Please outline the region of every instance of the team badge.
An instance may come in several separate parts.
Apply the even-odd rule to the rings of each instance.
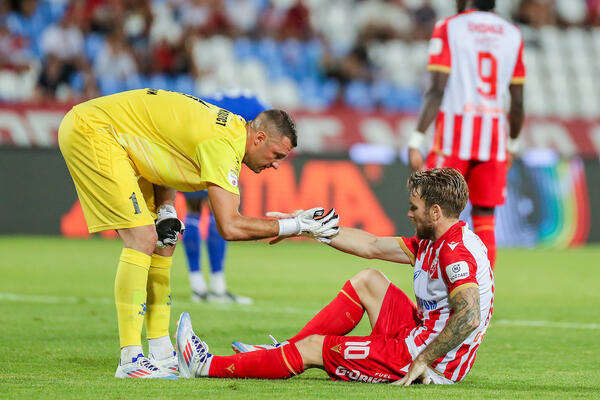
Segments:
[[[446,273],[450,282],[453,283],[458,280],[463,279],[469,276],[469,268],[467,262],[463,261],[461,261],[451,264],[446,267]]]
[[[228,367],[225,369],[227,370],[232,374],[233,374],[235,370],[235,366],[233,363]]]
[[[237,172],[233,169],[229,171],[228,176],[228,180],[230,184],[234,187],[238,187],[239,179],[239,173],[235,173]]]

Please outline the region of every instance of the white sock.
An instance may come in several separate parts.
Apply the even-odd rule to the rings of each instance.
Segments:
[[[195,271],[189,273],[189,277],[192,290],[197,293],[201,294],[205,294],[207,291],[207,286],[201,271]]]
[[[168,335],[161,337],[152,339],[148,339],[149,349],[148,354],[157,360],[162,360],[173,356],[174,349],[170,339]]]
[[[131,363],[133,359],[137,357],[139,354],[143,354],[143,351],[141,346],[126,346],[121,349],[120,358],[120,364],[122,365],[127,363]]]
[[[211,366],[212,358],[213,358],[212,355],[210,355],[205,362],[198,372],[198,375],[196,376],[200,376],[204,377],[209,376],[210,364]]]
[[[215,273],[211,273],[210,277],[210,281],[211,287],[212,292],[218,295],[223,295],[226,291],[226,287],[225,276],[223,271],[222,271]]]

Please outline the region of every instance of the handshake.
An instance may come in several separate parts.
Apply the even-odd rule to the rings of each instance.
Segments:
[[[307,210],[297,210],[291,213],[269,212],[265,215],[269,217],[279,218],[279,238],[282,238],[295,235],[300,236],[311,237],[322,243],[330,243],[332,238],[338,234],[339,230],[339,216],[335,213],[335,209],[331,209],[326,215],[324,208],[318,207]]]

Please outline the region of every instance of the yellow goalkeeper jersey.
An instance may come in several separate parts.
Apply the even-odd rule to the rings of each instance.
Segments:
[[[195,191],[205,189],[208,181],[231,192],[239,195],[238,180],[245,151],[246,139],[245,121],[242,117],[186,94],[161,90],[143,89],[124,92],[94,99],[75,106],[72,110],[94,129],[107,130],[127,152],[140,176],[155,184],[172,187],[181,191]]]

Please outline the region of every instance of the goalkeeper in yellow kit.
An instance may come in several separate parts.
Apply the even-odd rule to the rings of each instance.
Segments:
[[[238,183],[242,163],[256,173],[268,168],[278,168],[281,162],[297,144],[295,125],[288,114],[280,110],[266,110],[250,121],[189,95],[162,90],[145,89],[124,92],[91,100],[76,106],[66,114],[59,128],[59,145],[76,187],[90,233],[116,228],[124,245],[119,261],[115,282],[115,297],[118,320],[121,354],[115,377],[176,378],[177,360],[168,332],[170,313],[170,270],[174,248],[179,233],[183,233],[184,227],[173,207],[176,191],[195,191],[207,189],[219,231],[226,240],[249,240],[281,236],[307,234],[314,237],[330,237],[336,234],[338,217],[333,210],[325,216],[323,209],[315,208],[292,218],[276,220],[246,217],[239,213],[240,201]],[[143,355],[141,344],[141,330],[145,319],[149,346],[148,358]]]

